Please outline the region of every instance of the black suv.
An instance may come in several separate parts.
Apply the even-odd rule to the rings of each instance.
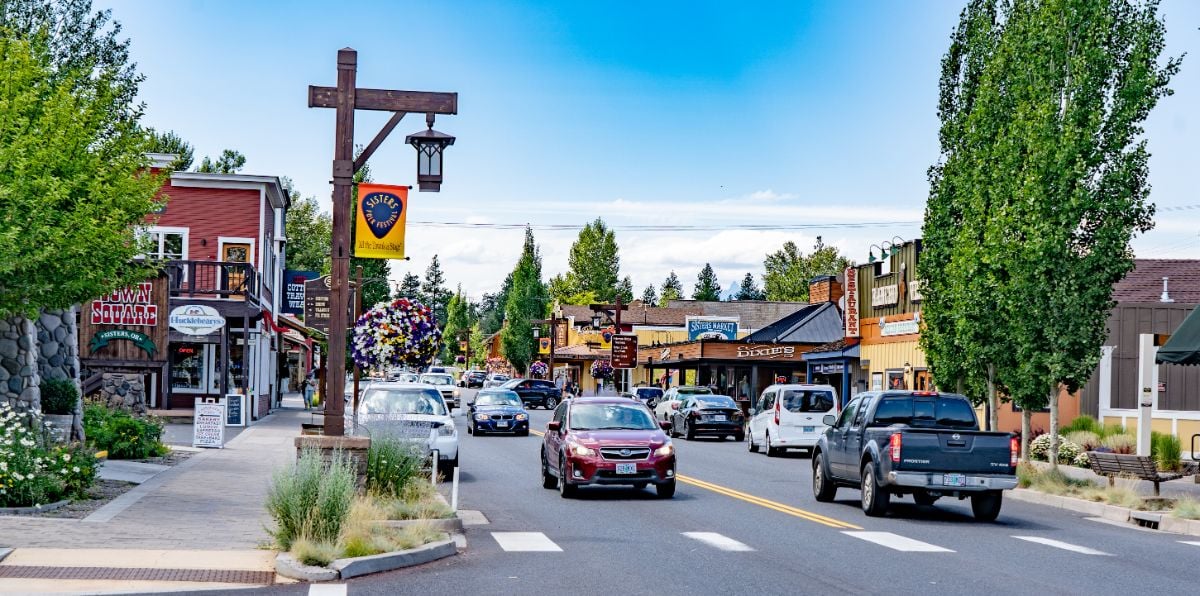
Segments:
[[[513,391],[519,395],[523,403],[528,407],[540,406],[548,410],[555,408],[562,400],[562,393],[553,383],[544,380],[528,379],[513,379],[503,384],[503,388]]]
[[[460,381],[460,385],[467,388],[482,388],[488,374],[484,371],[467,371],[462,377]]]

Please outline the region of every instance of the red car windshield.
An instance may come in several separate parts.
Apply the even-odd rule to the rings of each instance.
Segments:
[[[570,429],[575,430],[653,430],[658,428],[650,413],[643,407],[634,405],[612,404],[577,404],[572,407],[570,414]]]

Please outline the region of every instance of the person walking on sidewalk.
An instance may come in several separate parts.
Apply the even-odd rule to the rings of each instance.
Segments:
[[[303,390],[303,394],[305,410],[311,410],[314,394],[316,389],[317,381],[315,370],[310,370],[306,378]]]

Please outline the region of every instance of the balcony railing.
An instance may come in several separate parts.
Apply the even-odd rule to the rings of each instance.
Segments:
[[[170,276],[170,296],[177,297],[240,300],[246,300],[256,303],[260,300],[258,293],[258,275],[254,266],[248,263],[236,262],[181,260],[169,261],[167,268]]]

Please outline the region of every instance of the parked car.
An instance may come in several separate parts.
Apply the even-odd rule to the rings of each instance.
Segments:
[[[813,457],[813,489],[817,501],[833,501],[838,486],[861,487],[861,506],[868,516],[881,516],[886,513],[892,495],[911,494],[918,505],[932,505],[939,497],[971,498],[972,511],[978,520],[994,521],[1001,510],[1003,491],[1017,486],[1016,469],[1020,448],[1018,439],[1010,433],[979,431],[974,409],[966,398],[960,395],[921,391],[886,391],[861,394],[847,405],[838,418],[829,413],[824,420],[830,426],[818,441]]]
[[[458,465],[458,438],[455,426],[441,393],[434,387],[428,385],[384,382],[371,384],[364,392],[354,413],[353,432],[375,438],[392,437],[420,445],[431,453],[436,449],[439,459],[439,468],[451,469]]]
[[[501,389],[484,389],[477,394],[474,401],[468,404],[469,419],[467,429],[468,433],[477,436],[487,433],[502,432],[511,432],[518,436],[529,436],[529,414],[525,409],[520,397],[512,391]]]
[[[483,388],[487,378],[487,374],[486,371],[476,370],[465,372],[459,380],[459,386],[466,388]]]
[[[655,485],[658,497],[671,498],[676,490],[676,459],[674,446],[652,414],[644,405],[617,397],[585,397],[568,400],[557,407],[545,433],[541,453],[542,487],[549,489],[558,488],[563,499],[574,496],[581,485],[631,485],[640,490],[651,484]]]
[[[698,436],[716,436],[722,438],[732,436],[738,441],[744,440],[745,420],[743,414],[732,398],[721,395],[688,395],[682,400],[680,409],[672,412],[670,432],[672,437],[682,436],[691,441]]]
[[[667,389],[662,396],[658,398],[652,403],[647,405],[654,408],[655,418],[661,421],[669,422],[671,413],[679,408],[680,403],[683,397],[691,395],[708,395],[713,393],[708,387],[694,386],[678,386]]]
[[[427,384],[435,386],[440,392],[445,400],[448,408],[451,410],[459,404],[460,391],[455,385],[453,377],[447,373],[427,373],[420,375],[419,382],[423,384]]]
[[[530,407],[542,407],[548,410],[553,409],[563,400],[562,391],[549,381],[534,379],[519,379],[512,379],[506,383],[502,387],[519,395],[523,403]]]
[[[628,394],[631,398],[640,400],[643,403],[649,404],[658,400],[663,396],[663,390],[657,387],[634,387],[632,391]]]
[[[511,378],[507,375],[497,373],[493,373],[487,377],[483,387],[486,388],[499,387],[508,382]]]
[[[416,373],[406,372],[399,375],[395,382],[408,383],[420,383],[420,375]]]
[[[825,414],[836,414],[838,401],[836,390],[828,385],[796,384],[770,385],[764,390],[755,406],[751,408],[748,430],[745,436],[749,452],[758,452],[761,448],[770,458],[779,455],[790,449],[803,449],[811,451],[827,428],[823,420]]]

